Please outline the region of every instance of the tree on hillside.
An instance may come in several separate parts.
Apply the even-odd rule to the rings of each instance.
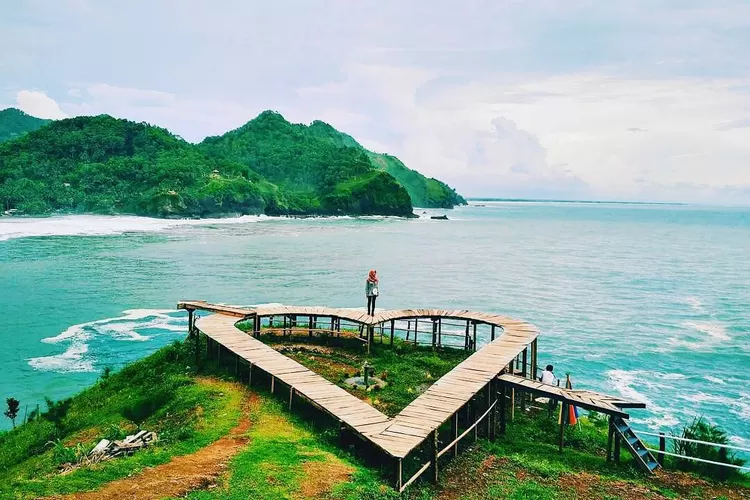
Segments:
[[[15,420],[19,412],[20,406],[20,402],[16,399],[12,397],[6,398],[7,409],[4,413],[5,416],[12,420],[13,428],[15,428],[16,424]]]

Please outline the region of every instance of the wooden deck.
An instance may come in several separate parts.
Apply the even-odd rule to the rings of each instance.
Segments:
[[[195,325],[197,329],[249,363],[290,387],[291,393],[301,395],[376,445],[392,457],[402,459],[423,442],[489,384],[523,351],[538,337],[538,331],[533,325],[504,316],[460,310],[415,309],[392,311],[382,311],[373,316],[355,310],[320,307],[295,307],[287,306],[248,308],[215,305],[200,301],[180,302],[179,307],[191,311],[198,309],[218,313],[198,320]],[[494,339],[469,357],[436,382],[395,417],[390,418],[329,381],[235,327],[238,318],[284,316],[316,316],[342,319],[365,325],[377,325],[392,321],[416,318],[450,318],[491,325]],[[495,327],[500,330],[495,337]]]
[[[512,388],[551,398],[560,402],[585,409],[623,418],[629,418],[628,414],[623,411],[624,408],[646,408],[644,403],[630,401],[614,396],[602,394],[592,391],[567,389],[508,374],[504,374],[498,377],[500,382]]]

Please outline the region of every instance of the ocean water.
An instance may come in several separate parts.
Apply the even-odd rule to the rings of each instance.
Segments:
[[[540,364],[553,363],[559,376],[570,372],[574,385],[646,401],[648,408],[631,412],[637,428],[668,429],[702,415],[726,428],[737,444],[750,447],[750,209],[606,204],[485,202],[447,212],[451,220],[372,218],[283,219],[262,217],[195,221],[168,221],[127,217],[74,216],[39,219],[0,218],[0,295],[4,309],[0,329],[0,398],[14,396],[31,409],[46,396],[56,399],[71,395],[95,381],[105,366],[118,368],[186,335],[186,315],[173,310],[178,299],[198,299],[244,305],[267,303],[364,307],[363,282],[368,269],[377,268],[382,281],[378,308],[432,307],[500,312],[530,321],[541,329]]]

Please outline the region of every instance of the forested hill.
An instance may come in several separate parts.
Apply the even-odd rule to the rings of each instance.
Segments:
[[[242,155],[208,153],[208,148],[188,143],[164,129],[108,116],[80,117],[55,121],[20,138],[0,144],[0,205],[5,210],[15,208],[27,214],[41,214],[55,211],[107,213],[127,213],[155,216],[211,216],[229,214],[353,214],[412,215],[412,206],[407,192],[389,174],[373,170],[364,154],[310,138],[299,138],[271,114],[264,114],[249,124],[264,131],[253,146],[258,153],[247,162]]]
[[[16,108],[8,108],[0,111],[0,143],[20,137],[27,133],[38,129],[50,122],[50,120],[42,119],[31,116]]]
[[[436,179],[426,177],[417,171],[408,168],[395,156],[373,152],[366,149],[350,136],[321,121],[314,121],[307,130],[312,135],[329,141],[339,146],[354,148],[364,151],[375,168],[389,172],[408,192],[414,206],[428,208],[453,208],[454,206],[466,204],[466,200],[451,187]]]

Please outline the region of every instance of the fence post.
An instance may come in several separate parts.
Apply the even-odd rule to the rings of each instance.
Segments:
[[[437,428],[432,434],[430,439],[431,443],[431,467],[432,471],[431,478],[432,482],[436,484],[438,481],[438,433]]]
[[[664,463],[664,457],[666,456],[662,453],[666,451],[666,440],[664,432],[659,432],[659,447],[660,453],[657,454],[657,460],[659,465],[663,467]]]

